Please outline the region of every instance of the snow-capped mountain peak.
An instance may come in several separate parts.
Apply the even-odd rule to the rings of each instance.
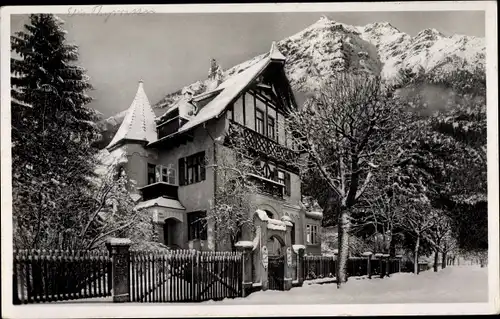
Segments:
[[[403,32],[388,22],[376,22],[361,26],[353,26],[332,20],[323,15],[314,23],[299,32],[276,43],[277,48],[286,58],[285,70],[293,88],[297,91],[308,92],[317,89],[324,78],[330,77],[337,72],[344,71],[355,73],[380,75],[387,81],[394,81],[401,69],[421,70],[437,74],[463,68],[484,68],[485,58],[485,39],[463,35],[455,35],[447,36],[433,28],[423,30],[413,36]],[[244,70],[261,60],[268,52],[262,54],[224,71],[215,68],[218,80],[224,80]],[[182,97],[182,88],[166,96],[155,104],[156,109],[165,109]],[[196,95],[205,92],[210,86],[210,79],[206,78],[186,86]],[[119,122],[119,116],[110,118],[109,122]]]

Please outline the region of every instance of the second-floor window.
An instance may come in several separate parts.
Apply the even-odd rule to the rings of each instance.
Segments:
[[[309,244],[317,244],[319,243],[318,232],[318,225],[307,225],[306,228],[306,242]]]
[[[187,185],[199,182],[205,180],[205,152],[200,152],[193,155],[183,158],[179,159],[179,183],[182,187],[182,185]]]
[[[290,173],[284,171],[278,170],[277,179],[277,180],[280,184],[284,185],[285,194],[286,196],[290,196],[291,192],[291,186],[290,177]]]
[[[264,122],[264,113],[260,110],[256,109],[255,118],[255,130],[259,133],[263,135],[265,135],[265,134],[264,127],[265,129]]]
[[[164,182],[172,185],[176,185],[176,180],[175,176],[176,176],[175,168],[171,165],[157,165],[148,163],[148,184],[151,184],[159,182]]]
[[[276,135],[275,132],[275,121],[273,117],[269,116],[268,115],[267,122],[267,136],[272,139],[275,140]]]

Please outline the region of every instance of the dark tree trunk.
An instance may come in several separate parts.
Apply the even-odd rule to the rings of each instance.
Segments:
[[[438,271],[439,256],[439,252],[436,248],[435,250],[434,261],[433,269],[435,273],[436,272]]]
[[[414,274],[418,274],[419,273],[418,256],[420,240],[420,234],[418,234],[414,250]]]
[[[448,254],[444,251],[442,254],[442,269],[445,269],[447,265],[448,260],[447,255]]]
[[[350,222],[349,210],[346,208],[342,208],[339,216],[338,237],[339,246],[338,250],[337,273],[337,288],[340,288],[341,284],[347,281],[347,262],[349,251],[348,242],[349,238]]]

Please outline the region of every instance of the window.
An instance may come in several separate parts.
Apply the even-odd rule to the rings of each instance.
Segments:
[[[156,165],[148,163],[148,184],[152,184],[156,182],[156,178],[155,173]]]
[[[227,118],[234,121],[234,104],[232,104],[228,107],[227,112]]]
[[[197,239],[202,240],[207,240],[207,234],[206,219],[205,221],[206,216],[206,212],[195,212],[191,213],[188,213],[188,240],[193,240]]]
[[[175,169],[171,163],[167,166],[161,165],[156,165],[148,163],[148,184],[151,184],[159,182],[164,182],[172,185],[176,185],[175,175]]]
[[[285,186],[284,188],[285,190],[285,194],[286,196],[290,196],[291,192],[290,173],[284,171],[278,170],[278,176],[277,178],[279,183]]]
[[[285,185],[285,174],[284,172],[279,170],[278,173],[278,182],[283,185]]]
[[[175,184],[175,178],[176,174],[175,173],[175,169],[172,168],[172,165],[169,165],[169,167],[166,167],[162,166],[162,171],[161,175],[162,177],[162,181],[171,184]]]
[[[295,244],[295,223],[292,222],[291,237],[291,243],[292,245]]]
[[[183,158],[179,159],[179,185],[187,185],[199,182],[205,180],[205,152],[200,152],[193,155]]]
[[[308,244],[317,244],[319,243],[318,236],[318,225],[307,225],[306,228],[306,240]]]
[[[260,110],[256,109],[255,118],[255,130],[259,133],[264,135],[264,113]]]
[[[275,138],[275,121],[273,117],[269,116],[268,115],[267,124],[267,136],[270,138],[274,140]]]

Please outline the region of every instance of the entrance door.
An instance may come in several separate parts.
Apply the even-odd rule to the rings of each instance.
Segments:
[[[172,248],[175,248],[176,244],[175,240],[176,230],[177,221],[173,219],[166,219],[164,225],[164,244]]]
[[[285,258],[284,254],[279,256],[268,256],[268,275],[269,289],[274,290],[284,290],[284,280],[285,270],[284,268]]]

